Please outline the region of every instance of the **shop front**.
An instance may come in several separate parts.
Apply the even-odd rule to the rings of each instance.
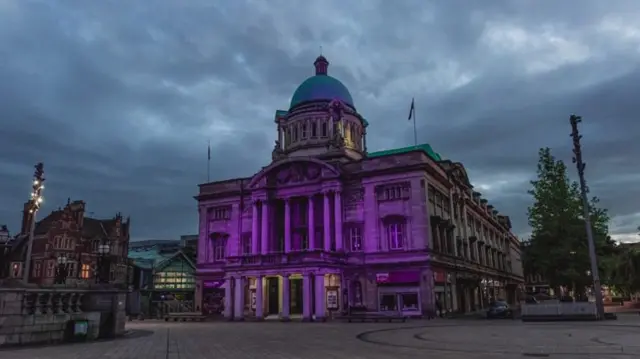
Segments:
[[[409,316],[421,316],[420,279],[420,272],[416,270],[414,271],[401,271],[378,273],[376,275],[379,309],[382,312],[400,312],[404,315]]]
[[[225,290],[224,286],[225,279],[219,280],[207,280],[203,281],[202,312],[207,315],[221,315],[224,311],[224,304]]]

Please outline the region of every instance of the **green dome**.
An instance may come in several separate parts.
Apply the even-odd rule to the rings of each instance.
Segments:
[[[297,88],[292,97],[290,105],[290,109],[297,105],[308,101],[327,100],[337,99],[353,107],[354,107],[352,96],[346,86],[336,79],[328,75],[317,75],[311,77],[306,80]]]

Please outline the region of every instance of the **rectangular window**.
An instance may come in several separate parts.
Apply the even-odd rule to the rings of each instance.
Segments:
[[[300,250],[308,250],[309,248],[309,240],[308,235],[305,231],[304,233],[301,233],[300,238],[301,242],[301,246]]]
[[[227,237],[225,236],[217,236],[214,240],[214,261],[222,261],[225,259],[226,255],[226,249]]]
[[[301,139],[306,139],[308,135],[307,123],[303,123],[302,126],[302,131]]]
[[[322,135],[323,137],[327,137],[327,125],[326,121],[323,121],[322,124]]]
[[[418,294],[416,293],[401,293],[400,295],[402,311],[419,311],[419,301]]]
[[[397,200],[408,199],[410,196],[410,187],[408,183],[401,183],[403,184],[386,185],[377,187],[376,190],[378,200],[381,201]]]
[[[81,277],[82,279],[86,279],[90,278],[90,265],[88,264],[82,264],[81,267]]]
[[[54,277],[55,273],[55,265],[54,261],[47,261],[46,264],[46,277]]]
[[[349,240],[350,250],[353,252],[358,252],[363,250],[362,231],[361,227],[354,226],[349,228],[348,236]]]
[[[397,296],[394,292],[394,294],[382,294],[380,297],[380,311],[384,312],[391,311],[398,311],[398,305]]]
[[[317,124],[315,121],[311,123],[311,137],[313,138],[317,137]]]
[[[231,216],[231,207],[229,206],[219,206],[221,207],[217,207],[213,208],[212,219],[215,220],[229,220]]]
[[[403,249],[404,239],[404,224],[400,223],[392,223],[387,225],[387,236],[389,243],[389,249],[394,250]]]
[[[40,261],[36,261],[34,264],[33,273],[33,277],[36,278],[40,278],[42,274],[42,262]]]
[[[244,233],[242,236],[242,245],[241,243],[242,250],[242,254],[247,255],[252,253],[251,243],[252,239],[252,234],[250,233]]]

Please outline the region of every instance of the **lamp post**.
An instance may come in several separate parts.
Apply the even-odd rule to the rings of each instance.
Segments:
[[[587,187],[584,172],[586,165],[583,161],[582,157],[580,140],[583,137],[579,134],[578,125],[582,120],[581,116],[571,115],[570,120],[572,131],[571,136],[573,140],[574,149],[573,150],[574,156],[572,160],[576,163],[579,179],[582,200],[583,204],[584,218],[590,259],[591,273],[593,281],[593,288],[595,297],[597,313],[599,319],[604,319],[604,305],[597,263],[597,258],[591,222],[589,203],[587,195]]]
[[[107,239],[103,239],[102,243],[98,247],[98,254],[99,252],[98,261],[98,271],[97,269],[98,274],[96,277],[96,283],[108,283],[109,281],[110,268],[110,264],[108,260],[108,255],[110,252],[110,246]]]
[[[43,184],[45,180],[43,163],[36,164],[32,186],[32,191],[28,206],[30,215],[30,227],[28,239],[27,248],[24,264],[23,281],[25,284],[29,282],[30,269],[31,265],[31,258],[36,221],[36,215],[43,201],[42,193],[44,188]]]
[[[58,255],[57,262],[58,265],[57,272],[56,284],[65,284],[68,274],[68,262],[67,258],[65,254]]]

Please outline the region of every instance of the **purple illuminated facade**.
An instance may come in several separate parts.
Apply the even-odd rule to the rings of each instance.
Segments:
[[[200,213],[196,295],[196,306],[200,308],[214,306],[209,300],[217,300],[225,317],[235,319],[277,317],[283,320],[294,318],[321,321],[348,307],[358,307],[378,311],[402,312],[406,315],[421,316],[440,308],[449,311],[465,312],[483,308],[492,298],[516,301],[516,289],[522,280],[517,242],[511,231],[508,217],[500,215],[473,190],[461,164],[441,159],[428,144],[368,154],[366,140],[368,122],[358,113],[346,87],[328,74],[328,61],[322,56],[315,60],[316,74],[303,82],[294,94],[288,111],[276,111],[277,138],[272,155],[272,162],[250,177],[202,184],[197,198]]]

